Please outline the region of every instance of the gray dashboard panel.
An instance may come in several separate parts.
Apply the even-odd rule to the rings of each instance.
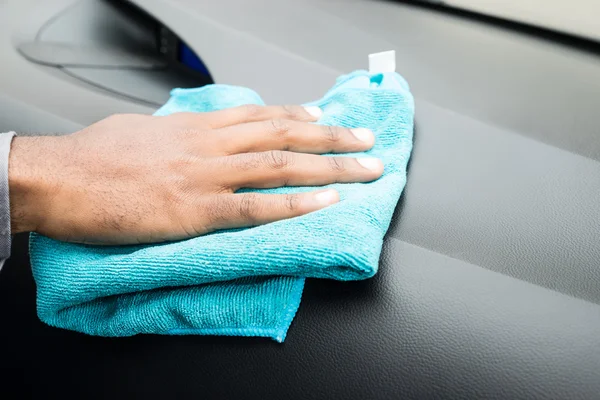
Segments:
[[[143,56],[132,57],[128,52],[116,53],[100,47],[90,47],[67,45],[60,43],[46,43],[34,42],[24,44],[19,47],[19,51],[29,60],[45,65],[55,66],[80,67],[88,67],[132,69],[144,69],[151,70],[165,67],[166,62],[157,62],[156,57],[141,57]]]
[[[77,0],[21,1],[9,1],[0,4],[0,52],[2,59],[0,78],[0,93],[17,101],[48,112],[81,125],[88,125],[113,113],[126,112],[151,113],[155,108],[133,102],[125,98],[112,95],[105,90],[85,84],[53,68],[32,63],[22,56],[17,50],[20,45],[34,41],[41,28],[57,15],[77,3]],[[65,126],[65,131],[70,127]]]
[[[0,132],[16,131],[22,134],[59,134],[67,132],[73,132],[83,127],[83,126],[46,111],[32,107],[28,104],[21,103],[13,99],[0,94],[0,112],[2,116],[0,118]]]
[[[416,144],[412,157],[410,176],[398,222],[387,234],[401,240],[523,280],[600,304],[600,163],[596,161],[481,122],[436,106],[422,104],[419,108]]]

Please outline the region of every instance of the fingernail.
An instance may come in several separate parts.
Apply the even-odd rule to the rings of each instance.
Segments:
[[[336,190],[330,189],[315,194],[315,200],[321,205],[325,206],[333,204],[339,201],[339,195]]]
[[[322,116],[323,112],[319,107],[315,106],[307,106],[309,107],[305,107],[306,112],[307,112],[314,117],[318,119],[319,118]]]
[[[364,128],[353,128],[355,129],[351,129],[352,134],[360,141],[370,143],[374,141],[374,136],[372,132],[368,129]]]
[[[374,171],[379,171],[383,168],[383,164],[382,161],[376,158],[357,158],[358,163],[362,165],[365,168]]]

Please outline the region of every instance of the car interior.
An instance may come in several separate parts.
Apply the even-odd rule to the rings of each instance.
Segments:
[[[126,338],[93,337],[45,326],[36,316],[35,287],[28,261],[28,235],[15,235],[11,256],[0,273],[0,398],[20,398],[57,396],[82,398],[351,399],[450,398],[599,398],[600,387],[600,33],[590,17],[595,11],[562,14],[564,18],[547,18],[549,3],[526,9],[494,9],[490,2],[417,2],[379,0],[0,0],[0,132],[14,131],[24,134],[69,134],[115,113],[152,113],[166,101],[172,88],[224,83],[252,88],[269,104],[301,104],[321,97],[339,75],[367,67],[367,54],[395,49],[397,70],[409,82],[416,104],[414,143],[406,186],[384,242],[378,274],[372,280],[349,282],[308,279],[299,312],[283,345],[264,338],[142,335]]]

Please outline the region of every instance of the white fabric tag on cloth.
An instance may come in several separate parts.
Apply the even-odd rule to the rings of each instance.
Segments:
[[[388,51],[382,52],[377,53],[369,54],[369,73],[373,74],[389,72],[395,72],[396,68],[395,50]]]

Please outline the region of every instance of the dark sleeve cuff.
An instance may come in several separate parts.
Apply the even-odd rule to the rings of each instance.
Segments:
[[[12,140],[15,135],[14,131],[7,133],[0,134],[0,269],[4,263],[4,261],[10,256],[11,248],[11,229],[10,206],[9,192],[8,169],[9,154]]]

